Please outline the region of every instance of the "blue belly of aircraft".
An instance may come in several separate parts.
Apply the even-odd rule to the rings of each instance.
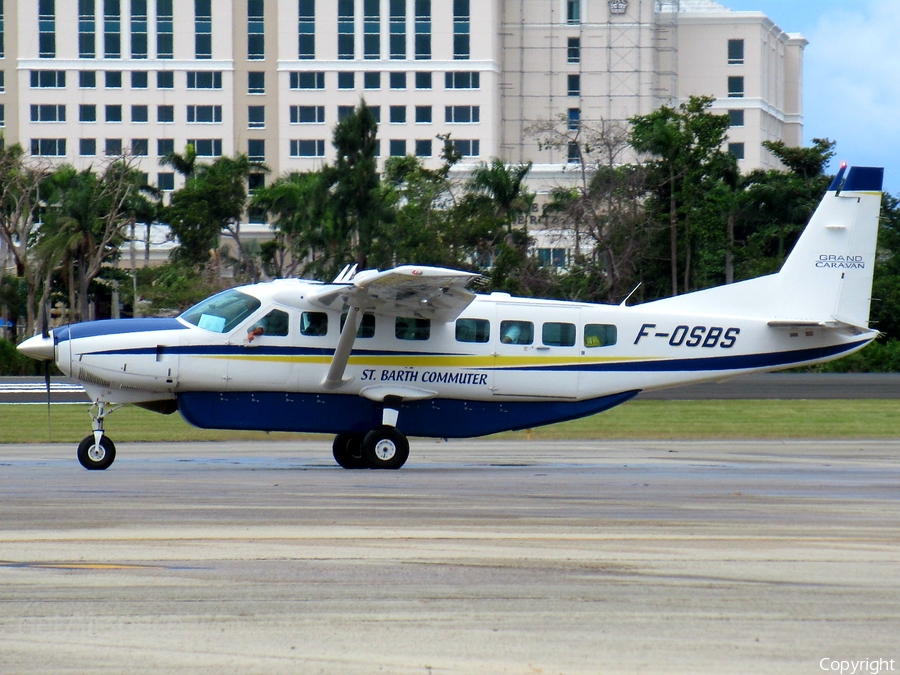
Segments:
[[[188,423],[203,428],[320,433],[365,432],[381,424],[383,405],[355,395],[266,392],[186,392],[178,395],[179,411]],[[625,402],[637,395],[637,390],[584,401],[534,402],[504,402],[439,399],[405,402],[400,408],[398,428],[407,435],[444,438],[460,438],[480,436],[504,431],[530,428],[599,413]]]

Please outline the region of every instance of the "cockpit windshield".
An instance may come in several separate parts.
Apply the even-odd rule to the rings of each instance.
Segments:
[[[231,331],[246,318],[261,306],[260,300],[237,290],[231,289],[218,294],[203,301],[184,312],[180,318],[203,329],[218,333],[226,333]]]

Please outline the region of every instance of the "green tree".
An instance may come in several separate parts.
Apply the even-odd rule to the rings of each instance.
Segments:
[[[722,157],[722,148],[729,124],[728,115],[716,115],[709,112],[714,98],[693,96],[676,108],[665,106],[649,114],[631,118],[632,129],[630,143],[635,150],[655,158],[648,163],[655,177],[654,203],[658,212],[665,215],[669,229],[668,256],[670,289],[671,295],[677,295],[680,289],[691,290],[693,241],[696,222],[695,215],[706,199],[711,184],[721,180],[721,172],[727,163]],[[683,281],[679,284],[679,262],[683,271]]]
[[[335,126],[333,133],[333,145],[336,150],[337,158],[333,169],[333,210],[335,225],[335,234],[348,239],[352,244],[358,268],[365,269],[375,241],[382,233],[382,227],[390,214],[384,206],[376,155],[378,147],[377,133],[378,124],[372,111],[363,99],[353,112]]]

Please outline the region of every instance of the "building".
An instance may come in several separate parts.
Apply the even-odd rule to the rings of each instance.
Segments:
[[[564,115],[571,124],[602,118],[624,120],[699,93],[716,96],[715,108],[732,116],[729,146],[746,169],[775,166],[776,160],[760,147],[763,140],[802,142],[802,36],[786,34],[760,12],[734,12],[709,0],[190,0],[0,0],[0,124],[6,144],[21,143],[30,154],[83,167],[125,152],[137,157],[150,182],[167,191],[178,186],[179,177],[157,159],[192,142],[201,159],[242,152],[270,166],[271,176],[318,167],[332,159],[331,130],[363,97],[380,118],[380,156],[415,154],[434,166],[440,161],[440,134],[451,134],[465,165],[498,157],[510,162],[534,161],[532,184],[539,192],[565,178],[566,153],[541,150],[527,128],[537,120]]]

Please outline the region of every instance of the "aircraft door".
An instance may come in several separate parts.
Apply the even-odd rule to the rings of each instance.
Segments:
[[[284,389],[287,384],[293,381],[295,375],[291,357],[292,335],[296,335],[297,330],[290,325],[297,318],[283,310],[275,307],[237,331],[232,339],[233,343],[240,345],[240,349],[227,362],[227,388],[234,390],[263,390]]]

